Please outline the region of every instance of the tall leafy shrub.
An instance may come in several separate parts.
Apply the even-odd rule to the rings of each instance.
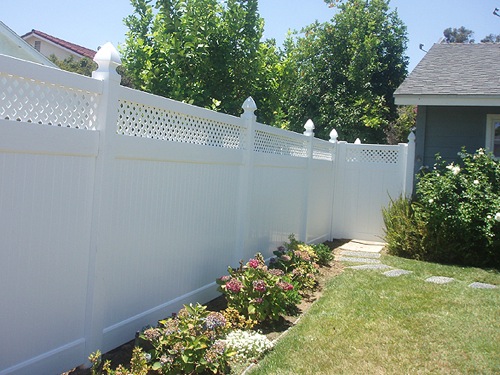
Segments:
[[[478,266],[500,266],[500,164],[491,155],[480,149],[474,154],[467,154],[464,149],[459,155],[461,159],[460,163],[447,164],[438,154],[434,168],[422,172],[418,178],[415,201],[405,203],[400,200],[392,203],[384,213],[384,217],[387,230],[386,239],[389,243],[389,251],[401,255],[433,261]]]

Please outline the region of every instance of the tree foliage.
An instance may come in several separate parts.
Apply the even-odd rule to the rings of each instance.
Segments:
[[[481,43],[500,43],[500,34],[494,35],[495,34],[490,34],[486,36],[481,40]]]
[[[97,69],[97,65],[94,61],[89,58],[85,57],[79,59],[75,59],[74,56],[71,56],[62,60],[57,58],[54,54],[49,56],[49,60],[55,64],[61,69],[67,71],[76,73],[90,77],[93,71]]]
[[[295,81],[283,98],[289,128],[298,132],[309,117],[315,122],[316,128],[315,132],[316,136],[327,139],[331,130],[335,127],[341,139],[351,141],[359,137],[364,142],[384,142],[385,138],[384,131],[397,116],[396,107],[393,102],[393,92],[401,84],[407,73],[407,59],[404,55],[407,43],[406,28],[395,11],[389,12],[388,0],[347,0],[333,3],[340,10],[331,21],[323,24],[316,23],[306,28],[303,34],[295,39],[289,38],[285,44],[286,60],[284,64],[288,80]]]
[[[474,43],[475,40],[473,39],[474,33],[473,31],[468,29],[462,26],[457,29],[449,27],[443,31],[443,34],[447,43]]]
[[[267,119],[273,116],[269,114],[277,94],[272,92],[276,85],[273,80],[277,46],[272,42],[261,43],[264,22],[258,13],[258,0],[229,0],[222,2],[215,0],[157,0],[153,6],[151,0],[130,0],[135,12],[124,20],[129,29],[125,45],[122,50],[124,65],[132,77],[136,87],[145,91],[236,115],[241,112],[241,104],[250,94],[259,103],[260,115]]]

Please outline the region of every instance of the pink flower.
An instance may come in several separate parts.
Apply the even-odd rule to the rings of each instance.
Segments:
[[[226,282],[230,280],[231,278],[230,276],[226,275],[221,277],[220,276],[220,280],[223,282]]]
[[[262,280],[258,280],[253,282],[253,286],[254,290],[258,291],[259,292],[265,292],[266,290],[266,283]]]
[[[250,259],[248,263],[248,266],[255,269],[259,267],[259,261],[256,259]]]
[[[228,291],[235,293],[239,293],[241,290],[243,286],[241,282],[238,280],[234,278],[227,282],[225,286]]]
[[[278,287],[285,291],[289,291],[294,289],[293,285],[289,283],[285,282],[278,282]]]
[[[252,301],[257,304],[261,304],[263,301],[263,299],[259,297],[260,298],[256,298]]]

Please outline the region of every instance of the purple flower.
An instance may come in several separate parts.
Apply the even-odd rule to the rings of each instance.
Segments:
[[[252,301],[257,304],[261,304],[263,302],[263,298],[262,298],[258,297],[260,298],[256,298]]]
[[[261,280],[258,280],[253,282],[253,286],[254,290],[255,290],[259,292],[265,292],[266,290],[267,285],[266,285],[265,281]]]
[[[271,269],[268,271],[271,275],[278,276],[283,276],[285,272],[280,269]]]
[[[218,312],[212,312],[206,317],[205,322],[206,328],[212,330],[218,328],[218,327],[222,327],[226,325],[226,320],[223,314],[222,314]]]
[[[283,253],[285,253],[286,250],[284,246],[280,246],[276,249],[280,252]]]

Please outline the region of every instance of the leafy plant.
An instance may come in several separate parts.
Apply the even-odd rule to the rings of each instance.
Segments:
[[[415,201],[411,202],[402,200],[392,202],[388,209],[383,212],[386,226],[386,238],[389,250],[393,254],[405,255],[413,258],[439,262],[478,266],[500,266],[500,223],[495,219],[500,211],[500,165],[491,155],[480,148],[475,154],[467,154],[464,149],[460,154],[461,162],[448,164],[437,154],[435,166],[430,170],[424,170],[418,178]]]
[[[278,320],[282,316],[290,312],[300,300],[300,296],[289,278],[283,271],[275,269],[268,269],[263,258],[262,254],[258,253],[255,258],[251,259],[244,265],[241,263],[239,268],[235,269],[230,267],[228,269],[229,274],[218,279],[219,291],[224,294],[229,307],[236,309],[239,313],[258,322]]]
[[[317,263],[321,266],[328,266],[331,261],[333,261],[334,257],[333,253],[331,248],[324,244],[320,243],[321,244],[315,244],[311,245],[312,248],[317,258]]]
[[[292,233],[289,237],[289,243],[286,243],[275,251],[276,258],[271,259],[270,268],[279,269],[290,275],[293,282],[301,291],[306,292],[313,290],[317,285],[316,275],[317,275],[319,266],[316,262],[318,261],[318,257],[312,247],[301,242],[295,239],[295,237]]]
[[[226,320],[221,313],[207,311],[206,307],[199,304],[193,305],[185,306],[174,317],[159,321],[158,327],[145,329],[139,336],[139,342],[151,356],[151,369],[162,374],[186,374],[208,372],[215,374],[225,374],[229,367],[228,363],[234,353],[227,349],[223,339],[227,331],[226,326]]]
[[[91,375],[97,375],[105,374],[110,375],[127,375],[131,374],[136,375],[146,375],[149,373],[150,367],[148,363],[150,359],[150,355],[143,352],[141,348],[137,347],[134,347],[130,364],[130,370],[121,364],[114,370],[111,367],[111,362],[108,360],[102,363],[101,352],[97,351],[89,356],[89,360],[92,364],[91,369]]]

